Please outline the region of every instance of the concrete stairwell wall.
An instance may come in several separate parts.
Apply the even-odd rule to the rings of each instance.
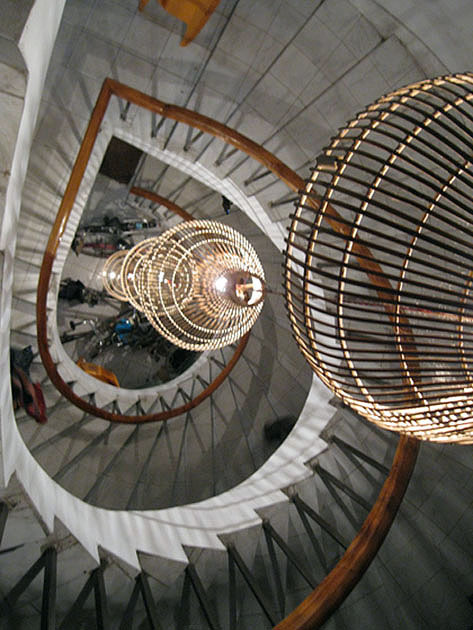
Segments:
[[[6,2],[2,5],[2,30],[0,34],[0,43],[2,54],[0,93],[3,121],[0,137],[0,207],[1,217],[0,250],[2,256],[1,279],[2,287],[0,309],[0,358],[2,372],[6,375],[9,371],[9,329],[12,277],[17,225],[21,202],[21,196],[43,88],[49,61],[61,18],[64,1],[38,0],[34,5],[32,1]],[[0,405],[2,420],[2,444],[5,444],[6,431],[15,432],[9,381],[3,378],[0,387]],[[2,472],[7,482],[12,471],[11,459],[3,461]],[[14,458],[14,453],[8,453]]]

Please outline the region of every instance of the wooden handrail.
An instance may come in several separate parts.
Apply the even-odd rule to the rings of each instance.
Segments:
[[[233,369],[244,350],[248,341],[251,331],[249,331],[241,340],[230,360],[211,383],[196,396],[184,404],[174,408],[152,414],[130,415],[107,411],[90,403],[79,396],[64,382],[61,376],[57,372],[56,367],[53,363],[58,379],[54,375],[54,380],[48,370],[48,374],[55,387],[71,402],[76,406],[89,414],[114,422],[128,424],[135,424],[165,421],[185,413],[195,408],[211,395],[222,383]]]
[[[147,199],[157,204],[162,205],[169,209],[185,220],[189,221],[195,218],[175,203],[168,199],[159,195],[153,191],[134,186],[130,189],[130,193]]]
[[[168,410],[155,414],[128,416],[107,411],[88,402],[76,394],[60,375],[49,351],[47,332],[47,298],[54,260],[60,243],[63,236],[101,124],[112,95],[116,96],[159,115],[187,124],[221,139],[246,153],[267,167],[295,191],[304,185],[304,180],[271,153],[247,137],[232,129],[205,116],[178,106],[167,104],[107,77],[103,84],[94,108],[67,186],[49,237],[42,263],[38,283],[36,308],[38,349],[45,369],[52,383],[70,402],[90,414],[112,421],[124,423],[149,422],[167,420],[191,409],[211,395],[232,369],[241,355],[248,340],[248,334],[243,338],[231,360],[214,381],[193,400],[173,410]],[[187,219],[190,215],[181,209],[181,216]],[[163,203],[163,198],[156,199],[153,193],[153,200]],[[141,193],[145,192],[149,199],[150,191],[137,190]]]
[[[43,364],[50,379],[58,391],[73,404],[89,414],[114,422],[125,423],[143,423],[163,421],[187,412],[196,407],[211,395],[225,379],[236,364],[246,346],[250,333],[246,334],[241,340],[229,362],[209,385],[193,399],[178,407],[152,414],[134,415],[127,415],[108,411],[92,404],[76,394],[60,375],[49,351],[47,335],[47,296],[54,260],[69,219],[76,196],[87,166],[102,121],[113,93],[113,81],[106,79],[103,85],[92,114],[78,154],[65,192],[49,237],[40,272],[37,293],[37,303],[36,307],[38,347]],[[131,191],[166,206],[187,220],[192,220],[192,216],[174,203],[150,191],[136,188]]]
[[[304,189],[304,180],[290,168],[268,151],[253,141],[234,130],[205,116],[174,105],[169,105],[111,79],[106,78],[93,112],[50,236],[41,269],[37,295],[37,325],[39,349],[44,366],[52,382],[71,402],[89,413],[111,420],[122,422],[143,422],[169,418],[191,409],[218,387],[239,358],[247,342],[249,333],[243,339],[232,359],[211,385],[193,400],[179,408],[151,416],[122,416],[110,413],[87,403],[70,389],[58,373],[48,349],[46,303],[53,262],[66,226],[104,114],[112,94],[129,102],[148,109],[157,114],[187,124],[216,137],[241,150],[268,168],[293,190],[298,191]],[[359,580],[376,554],[389,530],[403,497],[415,464],[419,445],[417,440],[401,436],[390,473],[371,511],[359,532],[337,565],[315,590],[284,620],[276,626],[277,630],[306,630],[319,627],[343,601]],[[353,248],[354,253],[360,255],[360,263],[382,297],[384,289],[390,289],[381,278],[379,264],[373,259],[369,249],[356,243]],[[345,233],[345,228],[336,210],[330,207],[327,218],[335,230]],[[318,208],[318,200],[310,198],[311,205]],[[406,325],[405,335],[411,335]]]
[[[49,352],[47,334],[47,297],[54,259],[67,225],[78,190],[87,166],[102,121],[112,94],[161,116],[186,124],[220,139],[245,153],[266,167],[294,191],[301,191],[306,183],[299,175],[265,148],[233,129],[208,117],[191,110],[166,103],[107,77],[103,84],[93,111],[67,186],[49,237],[40,272],[36,302],[38,347],[43,363],[49,377],[58,390],[74,404],[87,411],[105,419],[113,420],[115,414],[107,412],[84,401],[72,391],[59,374]],[[366,246],[355,243],[352,248],[362,268],[367,274],[382,299],[389,303],[387,291],[392,290],[389,281],[383,277],[382,270]],[[329,205],[326,212],[327,218],[333,229],[348,236],[349,230],[335,209]],[[411,341],[412,335],[407,323],[403,321],[403,335]],[[316,209],[319,205],[319,201],[311,196],[307,201]],[[136,423],[139,416],[132,416]],[[387,307],[389,317],[393,316]]]
[[[400,438],[389,475],[385,481],[376,501],[358,533],[338,563],[310,595],[283,620],[275,626],[273,630],[313,630],[319,628],[343,602],[359,581],[374,558],[388,533],[405,493],[415,465],[420,445],[418,440],[403,435]]]

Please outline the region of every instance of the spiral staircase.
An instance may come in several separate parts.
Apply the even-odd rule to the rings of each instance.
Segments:
[[[385,481],[402,468],[401,446],[390,473],[398,439],[362,421],[336,402],[312,377],[290,336],[281,296],[273,295],[238,361],[221,386],[196,408],[162,423],[115,424],[74,406],[51,384],[38,354],[31,375],[43,385],[48,409],[48,424],[41,426],[20,412],[13,416],[8,379],[1,383],[3,487],[0,514],[0,553],[1,624],[7,628],[228,628],[313,628],[302,616],[283,619],[320,585],[326,584],[336,566],[347,574],[356,563],[352,555],[343,566],[344,553],[358,537]],[[9,41],[9,82],[4,90],[14,133],[10,141],[8,190],[2,224],[2,357],[4,372],[8,374],[8,345],[37,347],[36,294],[43,256],[93,104],[99,67],[74,75],[87,59],[86,37],[98,29],[91,18],[99,3],[68,1],[54,51],[63,6],[46,0],[22,3],[16,41]],[[101,129],[55,262],[47,296],[48,349],[64,380],[75,394],[94,407],[123,416],[159,413],[189,400],[230,363],[235,347],[205,358],[187,378],[159,392],[138,392],[107,387],[77,370],[59,341],[56,323],[57,289],[73,235],[110,137],[115,135],[140,147],[168,173],[168,179],[150,181],[144,168],[134,185],[156,188],[195,215],[216,216],[239,228],[258,249],[273,284],[277,287],[285,228],[295,194],[277,174],[232,145],[187,124],[147,113],[123,98],[114,98]],[[324,627],[343,628],[467,628],[473,625],[471,558],[471,447],[424,445],[395,525],[364,578]],[[174,51],[179,80],[174,80],[163,66],[156,96],[187,105],[260,140],[304,178],[310,153],[304,153],[281,125],[253,121],[223,96],[189,86],[188,58]],[[404,71],[392,79],[399,83],[444,70],[427,41],[373,2],[350,5],[374,50],[355,49],[356,66],[382,50],[403,52]],[[197,51],[208,51],[197,76],[211,83],[219,47],[233,24],[251,23],[251,10],[238,1],[216,13],[212,34],[204,30]],[[336,18],[323,3],[309,7],[293,2],[294,22],[285,22],[293,37],[273,56],[274,74],[286,48],[303,36],[305,23]],[[146,17],[133,18],[135,7],[123,0],[113,26],[135,19],[153,36],[177,35],[165,17],[150,5]],[[288,438],[277,449],[263,440],[263,425],[288,414],[300,418]],[[224,218],[211,190],[229,197],[239,209]],[[114,67],[119,79],[128,72],[125,60]],[[68,54],[72,72],[57,77]],[[273,16],[274,33],[280,32],[284,16]],[[185,173],[182,180],[171,181],[169,168]],[[178,85],[189,87],[187,101],[178,96]],[[38,129],[33,143],[34,121],[39,110]],[[155,213],[160,207],[147,201],[147,210]],[[80,53],[67,49],[75,39]]]

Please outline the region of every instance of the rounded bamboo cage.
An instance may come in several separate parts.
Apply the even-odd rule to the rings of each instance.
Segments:
[[[424,81],[407,86],[379,99],[344,126],[319,158],[295,209],[287,243],[285,273],[286,300],[294,336],[303,354],[324,383],[352,409],[383,427],[433,441],[473,442],[473,202],[473,74],[460,74]]]

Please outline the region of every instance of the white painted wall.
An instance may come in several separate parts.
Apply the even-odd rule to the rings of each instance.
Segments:
[[[13,272],[13,259],[15,250],[17,226],[21,203],[21,198],[35,126],[37,118],[47,69],[60,21],[65,0],[37,0],[30,13],[19,43],[19,48],[24,58],[28,74],[22,114],[12,160],[11,171],[6,191],[5,206],[0,235],[0,250],[3,254],[2,285],[0,316],[0,368],[3,374],[9,374],[9,349],[10,343],[9,334],[11,310],[11,296]],[[2,439],[2,449],[8,442],[8,434],[13,432],[19,436],[13,414],[9,379],[5,378],[0,381],[0,403]],[[13,471],[16,457],[16,448],[7,448],[7,457],[3,459],[3,468],[4,482],[7,482]]]

